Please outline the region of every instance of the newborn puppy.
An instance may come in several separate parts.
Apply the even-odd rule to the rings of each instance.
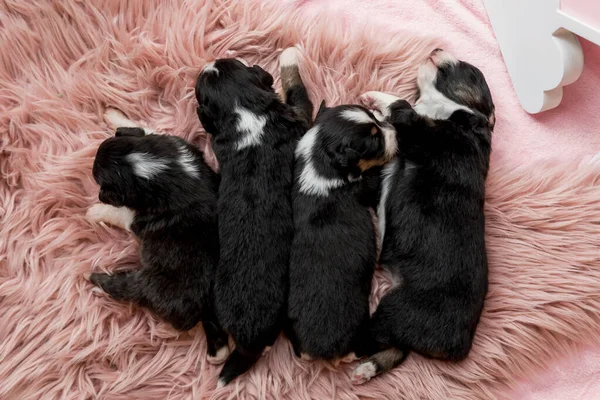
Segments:
[[[362,175],[365,171],[382,165],[393,158],[397,151],[396,133],[390,123],[378,122],[371,112],[361,106],[351,105],[327,108],[322,104],[313,127],[304,136],[297,147],[293,197],[295,232],[290,264],[290,289],[288,305],[289,326],[285,329],[296,353],[306,359],[334,359],[346,356],[346,362],[353,358],[352,353],[360,357],[368,352],[369,298],[372,278],[376,262],[376,235],[368,200],[371,189]]]
[[[281,331],[285,316],[288,287],[289,256],[293,235],[291,192],[293,177],[294,150],[298,139],[309,128],[312,112],[312,106],[298,72],[296,48],[284,50],[280,58],[281,74],[286,103],[273,90],[273,77],[257,65],[250,67],[238,59],[220,59],[205,66],[197,81],[198,116],[205,129],[212,134],[213,147],[220,166],[221,181],[219,191],[219,235],[221,250],[215,285],[215,304],[218,319],[235,341],[236,347],[220,373],[219,386],[225,385],[250,368],[259,358],[267,346],[271,346]]]
[[[99,200],[103,203],[91,207],[87,214],[88,219],[96,222],[103,221],[132,231],[141,240],[139,269],[117,272],[111,275],[100,273],[91,274],[90,281],[101,288],[116,300],[133,302],[148,308],[180,330],[189,330],[201,320],[206,334],[209,360],[214,363],[224,361],[229,352],[227,345],[228,337],[217,322],[213,306],[212,286],[219,253],[216,210],[217,206],[218,175],[207,166],[200,151],[182,139],[166,135],[145,135],[144,129],[136,127],[117,110],[109,109],[105,115],[110,125],[127,124],[116,130],[116,136],[103,142],[98,149],[93,167],[94,180],[100,185]]]
[[[361,97],[364,104],[376,110],[398,130],[399,157],[384,168],[378,216],[383,244],[380,261],[391,273],[399,284],[385,295],[372,318],[371,332],[383,351],[371,357],[355,370],[353,376],[354,383],[362,383],[402,362],[410,349],[426,356],[446,360],[462,360],[468,355],[483,306],[488,284],[488,273],[484,232],[485,179],[488,171],[491,149],[491,136],[494,124],[494,104],[483,74],[475,67],[437,49],[420,68],[418,74],[419,97],[413,109],[406,101],[382,93],[369,92]]]

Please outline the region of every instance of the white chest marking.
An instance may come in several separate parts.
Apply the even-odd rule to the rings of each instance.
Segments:
[[[323,196],[327,196],[330,190],[341,187],[345,184],[344,180],[337,178],[327,178],[320,176],[313,165],[312,154],[316,142],[319,126],[315,126],[306,133],[299,142],[295,152],[297,158],[301,158],[305,163],[299,178],[300,188],[300,192],[308,195]]]
[[[381,197],[378,206],[377,214],[378,218],[378,225],[380,245],[382,247],[384,238],[386,225],[386,205],[389,195],[391,188],[393,178],[398,168],[398,159],[394,159],[383,168],[382,173],[382,182]]]
[[[238,115],[237,130],[244,135],[236,142],[236,149],[241,150],[248,147],[257,146],[261,144],[261,140],[264,133],[264,128],[266,124],[267,120],[266,116],[260,116],[242,107],[237,106],[234,111]]]

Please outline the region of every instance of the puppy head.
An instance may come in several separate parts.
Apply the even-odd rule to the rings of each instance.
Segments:
[[[493,129],[495,122],[494,106],[489,88],[483,75],[479,69],[468,63],[458,60],[450,54],[440,49],[435,49],[427,60],[419,68],[417,81],[419,89],[419,97],[414,107],[416,112],[434,119],[449,119],[454,112],[463,111],[471,113],[485,119],[490,129]]]
[[[205,166],[201,153],[181,139],[170,136],[151,135],[142,137],[126,134],[108,139],[101,144],[97,152],[93,167],[93,177],[100,186],[99,201],[118,207],[123,206],[139,211],[163,211],[181,206],[190,199],[188,193],[197,190],[202,175],[206,175],[207,166]]]
[[[315,121],[315,126],[319,126],[320,143],[323,150],[333,161],[333,166],[345,176],[358,176],[361,172],[373,167],[382,165],[394,158],[398,147],[395,130],[389,123],[378,121],[372,113],[364,107],[356,105],[346,105],[329,108],[322,104]]]
[[[254,113],[258,114],[265,110],[270,104],[278,98],[272,86],[274,81],[272,76],[258,65],[250,66],[240,59],[234,58],[227,58],[217,60],[206,65],[201,72],[196,83],[195,92],[198,103],[197,112],[200,120],[206,131],[214,135],[219,133],[221,123],[227,118],[236,107],[243,107]]]

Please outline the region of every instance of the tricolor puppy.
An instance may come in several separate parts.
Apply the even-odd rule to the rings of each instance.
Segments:
[[[258,359],[266,347],[272,345],[283,327],[287,303],[289,258],[293,234],[291,194],[293,175],[294,151],[297,141],[308,128],[312,113],[312,106],[298,72],[296,49],[292,48],[282,52],[280,63],[285,102],[273,91],[273,77],[257,65],[250,67],[236,59],[220,59],[206,66],[197,80],[196,95],[198,102],[198,115],[204,127],[212,136],[212,144],[220,166],[221,181],[219,191],[219,236],[221,249],[215,287],[215,304],[218,319],[234,340],[236,347],[222,369],[219,380],[219,387],[226,384],[249,369]]]
[[[485,184],[491,152],[491,137],[494,124],[494,104],[483,74],[475,67],[437,49],[420,68],[418,74],[419,97],[413,109],[406,101],[379,92],[369,92],[362,96],[364,104],[379,111],[397,130],[399,145],[399,157],[384,168],[378,216],[383,243],[380,261],[391,273],[399,284],[385,295],[372,318],[371,332],[383,350],[367,360],[354,371],[354,383],[362,383],[402,362],[410,349],[425,356],[446,360],[462,360],[468,355],[483,306],[488,284],[488,273],[484,232],[484,212]]]
[[[212,287],[219,254],[216,211],[217,205],[218,175],[207,166],[200,151],[181,138],[165,135],[145,135],[144,129],[133,126],[119,111],[110,108],[105,115],[110,125],[127,125],[116,130],[116,136],[108,139],[99,146],[93,166],[93,175],[100,188],[99,199],[102,203],[88,209],[87,218],[96,222],[102,221],[132,231],[140,240],[140,268],[111,274],[92,273],[89,280],[117,300],[130,301],[148,308],[180,330],[189,330],[201,320],[207,337],[209,362],[223,362],[228,354],[227,335],[217,322],[213,306]]]
[[[377,121],[373,114],[362,106],[350,105],[327,108],[322,104],[313,126],[302,138],[297,148],[293,197],[295,232],[290,265],[290,291],[288,303],[288,323],[286,333],[293,345],[296,354],[305,359],[352,359],[352,353],[359,357],[369,351],[368,344],[369,298],[372,278],[376,262],[376,234],[368,199],[372,189],[363,175],[368,170],[382,165],[394,158],[397,151],[396,133],[390,124]]]

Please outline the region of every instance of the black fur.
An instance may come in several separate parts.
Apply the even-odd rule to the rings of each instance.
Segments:
[[[104,141],[98,149],[93,168],[93,175],[100,188],[99,201],[118,207],[128,207],[136,212],[131,229],[140,240],[140,269],[109,274],[93,273],[89,279],[117,300],[134,302],[151,310],[180,330],[189,330],[201,320],[207,336],[209,355],[214,356],[219,348],[227,344],[227,334],[220,328],[214,313],[212,297],[212,285],[219,254],[216,211],[217,203],[218,177],[206,164],[200,151],[182,139],[172,136],[144,135],[144,130],[137,128],[119,128],[115,137]],[[167,168],[148,179],[136,175],[130,157],[132,153],[146,154],[166,163]],[[184,171],[178,161],[183,151],[187,153],[198,173],[195,177]]]
[[[259,66],[247,67],[235,59],[219,59],[214,64],[215,70],[203,70],[197,81],[198,115],[205,129],[212,134],[213,148],[220,165],[221,182],[219,192],[219,235],[221,250],[215,285],[215,302],[218,319],[235,340],[236,348],[221,371],[220,382],[225,384],[246,371],[260,356],[265,347],[272,345],[282,329],[288,291],[288,273],[290,249],[293,237],[291,194],[293,172],[294,150],[298,138],[307,130],[307,122],[298,116],[293,109],[301,99],[305,115],[312,115],[312,104],[298,91],[287,99],[287,103],[283,103],[272,87],[273,77]],[[264,118],[265,122],[259,144],[239,149],[236,144],[248,132],[240,132],[237,126],[241,119],[235,108],[242,108],[258,118]]]
[[[285,329],[297,355],[304,353],[315,359],[335,359],[353,352],[360,356],[370,351],[368,336],[369,298],[376,259],[376,239],[373,217],[368,208],[372,203],[365,200],[374,189],[372,177],[363,180],[363,167],[376,168],[387,161],[384,149],[386,144],[381,125],[369,111],[359,106],[343,106],[328,108],[322,105],[313,127],[298,145],[293,197],[295,233],[290,264],[290,289],[288,311],[289,326]],[[312,193],[303,188],[303,172],[307,166],[308,161],[320,177],[339,180],[342,184],[323,193]],[[371,118],[371,122],[360,123],[343,118],[342,113],[350,109]],[[391,137],[395,140],[392,126],[386,125]]]
[[[439,359],[457,361],[467,358],[483,306],[488,284],[488,272],[484,233],[485,223],[484,214],[485,182],[489,165],[494,107],[488,87],[480,71],[466,62],[439,65],[435,85],[439,92],[456,102],[472,109],[473,113],[461,110],[455,112],[446,120],[434,120],[417,114],[406,101],[401,100],[391,104],[389,120],[397,130],[399,146],[398,169],[391,177],[390,193],[385,205],[385,233],[380,261],[401,283],[385,295],[372,318],[372,334],[382,348],[394,347],[403,351],[392,357],[373,356],[370,360],[377,366],[377,373],[387,370],[403,361],[408,350]],[[390,361],[386,366],[379,363],[383,359]]]

